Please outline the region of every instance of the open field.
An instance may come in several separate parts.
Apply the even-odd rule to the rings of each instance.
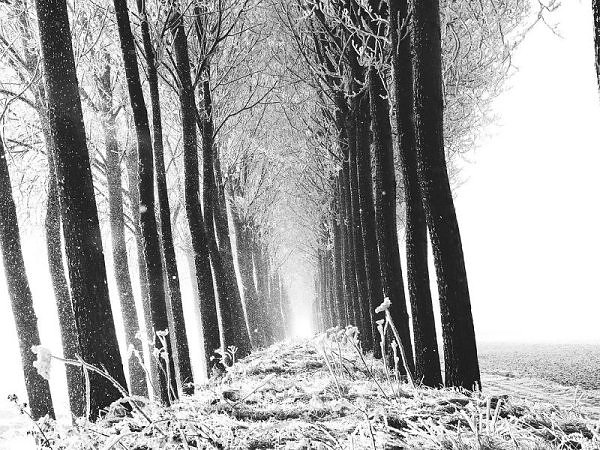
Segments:
[[[588,390],[600,390],[600,344],[481,344],[479,348],[480,365],[483,372],[500,375],[533,377],[561,384],[567,386],[579,387]]]
[[[482,372],[484,391],[490,394],[507,394],[512,397],[527,399],[531,401],[557,404],[568,409],[575,409],[595,418],[600,418],[600,345],[588,344],[484,344],[479,346],[480,363]]]

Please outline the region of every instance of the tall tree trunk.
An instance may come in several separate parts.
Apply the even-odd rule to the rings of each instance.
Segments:
[[[350,191],[350,168],[349,149],[347,131],[347,121],[348,109],[346,100],[344,98],[343,94],[339,93],[336,99],[336,109],[335,116],[336,126],[338,130],[338,145],[342,162],[342,169],[340,173],[339,187],[340,223],[341,236],[343,244],[343,257],[344,291],[346,298],[346,314],[348,323],[359,327],[360,321],[356,272],[354,264],[353,230],[351,196]]]
[[[233,261],[233,254],[231,247],[230,233],[227,212],[227,201],[220,160],[220,152],[217,147],[214,152],[213,165],[216,189],[217,202],[215,208],[215,215],[214,219],[215,223],[215,228],[219,249],[222,254],[225,253],[223,245],[229,246],[229,253]]]
[[[313,279],[314,283],[314,296],[311,305],[312,322],[315,333],[320,333],[323,331],[322,320],[322,315],[320,311],[320,283],[319,278],[320,266],[321,265],[317,264],[316,272]]]
[[[154,51],[150,35],[144,0],[136,0],[138,10],[141,20],[141,28],[144,51],[147,65],[148,81],[151,101],[155,167],[158,197],[161,237],[173,319],[175,354],[178,370],[184,393],[192,395],[194,388],[194,383],[182,303],[182,298],[173,237],[171,225],[171,215],[169,202],[164,154],[162,124],[157,67]]]
[[[144,257],[144,246],[142,236],[140,220],[141,216],[140,211],[139,181],[138,165],[139,167],[137,146],[134,144],[129,150],[126,155],[126,166],[128,177],[128,184],[130,207],[136,246],[136,257],[142,305],[146,332],[146,339],[149,344],[153,346],[155,337],[152,324],[152,315],[150,303],[148,275],[146,269]],[[159,384],[158,370],[158,361],[153,355],[152,349],[149,353],[149,381],[152,385],[154,390],[154,396],[158,398],[159,396],[158,388]]]
[[[357,170],[361,228],[364,247],[364,263],[367,275],[368,293],[368,315],[374,341],[373,346],[374,356],[378,359],[381,355],[381,348],[378,344],[379,338],[376,321],[375,309],[383,299],[380,264],[377,242],[375,213],[373,197],[373,187],[369,135],[370,116],[369,109],[369,99],[367,91],[354,100],[357,120],[356,135]],[[399,328],[403,324],[397,324]],[[401,273],[396,276],[401,276]]]
[[[445,160],[443,132],[443,102],[439,0],[424,0],[414,3],[412,17],[413,41],[414,109],[419,178],[433,250],[438,282],[444,346],[445,385],[473,389],[474,385],[480,385],[480,376],[475,336],[462,245]]]
[[[399,26],[408,17],[408,0],[390,1],[390,26],[391,30],[393,86],[396,102],[396,121],[398,136],[398,149],[403,179],[406,214],[405,228],[408,288],[412,313],[415,359],[415,378],[427,386],[436,387],[442,385],[442,381],[428,267],[427,227],[418,176],[413,115],[413,79],[409,36],[399,41]]]
[[[353,212],[351,198],[350,171],[350,159],[348,154],[346,154],[342,166],[342,180],[341,180],[345,222],[344,220],[345,249],[346,249],[344,262],[346,270],[346,290],[349,294],[348,302],[349,318],[352,324],[360,328],[362,323],[362,316],[360,308],[359,293],[357,283],[357,275],[355,263],[354,232]]]
[[[227,210],[227,202],[225,189],[221,171],[220,156],[218,149],[214,152],[214,174],[216,181],[217,200],[214,213],[214,221],[219,250],[222,256],[225,270],[231,281],[231,288],[234,294],[237,314],[240,322],[237,326],[247,326],[248,340],[244,343],[247,347],[246,351],[249,352],[251,345],[248,320],[244,314],[243,301],[234,263],[234,254],[231,241],[232,231],[235,233],[235,229],[230,231]]]
[[[41,376],[33,365],[36,357],[32,350],[32,346],[40,345],[40,340],[36,316],[33,306],[33,300],[26,273],[21,246],[16,208],[12,195],[12,190],[2,138],[0,134],[0,245],[2,252],[2,259],[18,338],[26,389],[32,416],[36,420],[47,415],[54,418],[54,410],[48,381]]]
[[[317,327],[319,332],[325,331],[328,327],[328,323],[327,312],[325,304],[324,275],[323,271],[322,250],[318,248],[316,257],[317,261],[317,270],[315,282],[316,286],[316,293],[315,300],[317,304],[316,312],[317,316],[317,322],[316,320]]]
[[[47,256],[53,289],[57,306],[63,349],[63,356],[69,359],[76,359],[76,355],[80,354],[79,340],[67,281],[62,256],[60,212],[57,183],[52,159],[51,136],[48,120],[46,96],[42,80],[37,79],[31,86],[37,113],[44,140],[47,155],[48,167],[48,193],[45,223]],[[16,0],[13,4],[16,12],[21,34],[24,64],[32,79],[37,75],[40,57],[38,50],[39,45],[34,37],[34,31],[30,18],[30,6],[28,0]],[[67,383],[71,413],[73,418],[84,416],[85,411],[83,380],[83,374],[81,368],[69,364],[66,368]]]
[[[353,309],[354,299],[354,289],[355,285],[354,278],[352,277],[350,268],[348,267],[351,260],[350,250],[348,240],[348,234],[347,219],[344,214],[341,219],[341,223],[339,227],[340,232],[341,258],[341,263],[344,301],[343,303],[346,326],[356,324],[354,308]]]
[[[221,347],[219,324],[206,234],[199,195],[199,176],[196,125],[196,107],[190,72],[190,67],[186,34],[181,16],[177,13],[173,20],[173,47],[177,68],[177,73],[180,83],[179,97],[182,126],[184,157],[184,186],[186,211],[194,255],[196,274],[196,281],[199,293],[206,365],[209,375],[219,356],[217,352]]]
[[[414,375],[414,364],[408,312],[407,311],[399,249],[396,219],[396,185],[394,165],[393,146],[389,111],[389,107],[383,82],[379,74],[375,69],[371,67],[368,79],[371,115],[371,125],[373,140],[375,171],[375,188],[377,244],[379,251],[383,296],[389,298],[391,303],[390,313],[399,333],[410,370]]]
[[[143,365],[143,350],[136,335],[139,330],[138,318],[130,275],[126,245],[121,173],[121,158],[116,135],[116,126],[112,103],[111,68],[110,56],[106,54],[106,64],[104,72],[98,77],[98,89],[101,99],[101,110],[106,156],[106,174],[108,189],[108,198],[114,273],[120,302],[125,331],[125,340],[127,349],[132,348],[136,350],[142,360],[138,360],[134,355],[130,355],[128,360],[129,372],[129,388],[132,395],[147,397],[148,393],[145,371]]]
[[[131,30],[128,9],[126,0],[114,0],[114,4],[128,89],[137,137],[139,165],[140,219],[144,248],[144,256],[149,284],[149,292],[152,315],[152,323],[155,333],[168,331],[169,327],[162,266],[160,245],[155,212],[154,191],[154,172],[153,153],[147,111],[141,85],[134,40]],[[159,357],[159,387],[161,400],[166,404],[170,403],[169,389],[173,396],[177,396],[177,381],[174,367],[172,338],[168,334],[161,338],[157,334],[154,341],[156,348],[168,354],[168,360]]]
[[[358,325],[360,333],[359,336],[365,351],[373,350],[376,337],[373,333],[369,296],[369,290],[366,270],[365,265],[365,253],[360,211],[361,207],[359,196],[359,183],[357,165],[357,119],[356,115],[357,109],[354,105],[351,110],[348,116],[347,134],[349,151],[349,170],[351,205],[351,218],[354,264],[354,270],[356,274],[356,282],[358,289],[358,309],[360,313],[361,320]],[[356,104],[356,98],[352,101]]]
[[[73,306],[78,328],[83,360],[97,367],[104,367],[122,386],[126,384],[109,298],[103,252],[84,126],[73,54],[66,0],[36,0],[36,5],[51,135],[60,197],[61,211]],[[100,410],[107,407],[121,396],[108,380],[91,373],[90,411],[92,419],[97,418]]]
[[[329,247],[325,251],[326,275],[326,280],[328,301],[329,317],[330,315],[331,326],[334,327],[339,325],[339,319],[336,300],[335,286],[334,281],[334,266],[333,255]]]
[[[202,121],[203,171],[203,201],[206,232],[211,261],[214,270],[226,349],[231,345],[237,347],[236,358],[242,358],[249,354],[251,347],[236,277],[231,254],[231,245],[228,236],[221,241],[221,252],[216,243],[215,221],[224,228],[226,222],[218,208],[219,203],[214,168],[214,155],[215,151],[214,138],[214,129],[212,111],[212,100],[209,80],[204,80],[202,87],[203,100]]]
[[[63,356],[74,361],[81,352],[75,318],[64,267],[61,237],[62,237],[59,198],[51,146],[50,133],[43,124],[48,163],[48,195],[45,222],[46,244],[48,262],[52,285],[57,305],[60,331],[63,348]],[[73,418],[85,416],[85,394],[82,368],[71,365],[66,365],[66,375],[70,409]]]
[[[336,325],[344,327],[348,324],[346,314],[344,294],[343,284],[342,261],[342,242],[340,229],[341,229],[339,217],[340,217],[339,211],[338,212],[332,222],[333,252],[333,279],[335,298],[335,305],[337,321]],[[336,208],[339,210],[339,204]]]
[[[320,275],[321,285],[321,296],[323,316],[326,330],[333,326],[333,318],[331,314],[331,301],[329,289],[329,262],[327,259],[327,254],[326,250],[322,249],[320,251],[321,277]]]
[[[247,227],[240,215],[233,206],[232,211],[233,223],[235,228],[237,247],[238,264],[240,273],[242,290],[245,304],[250,334],[251,343],[253,348],[259,348],[261,339],[259,303],[256,288],[254,282],[254,274],[252,258],[252,249],[251,236]]]

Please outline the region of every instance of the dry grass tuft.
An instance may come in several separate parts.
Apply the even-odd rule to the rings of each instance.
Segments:
[[[184,399],[168,409],[150,404],[143,411],[152,420],[149,425],[137,411],[127,417],[108,416],[94,424],[86,423],[67,428],[56,425],[48,432],[53,448],[58,449],[222,449],[451,449],[600,449],[600,424],[575,409],[499,395],[490,395],[448,389],[436,390],[411,386],[386,371],[380,362],[358,354],[354,346],[334,338],[321,338],[308,341],[282,343],[254,353],[231,368],[224,376],[198,388],[195,395]]]

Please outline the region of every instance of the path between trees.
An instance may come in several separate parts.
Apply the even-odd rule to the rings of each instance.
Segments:
[[[162,448],[182,448],[182,436],[186,437],[191,449],[199,445],[208,448],[274,448],[293,449],[316,448],[374,448],[391,448],[395,446],[441,445],[442,441],[454,440],[476,445],[477,439],[469,422],[482,423],[479,437],[514,448],[513,441],[529,447],[535,441],[543,448],[552,448],[563,440],[578,439],[587,449],[600,444],[598,433],[590,419],[600,417],[600,394],[596,391],[585,391],[531,378],[517,378],[509,374],[484,373],[484,395],[469,395],[453,390],[414,389],[406,384],[390,383],[380,362],[366,357],[365,364],[351,345],[328,339],[313,339],[301,342],[284,342],[252,354],[237,364],[226,374],[197,389],[195,397],[187,397],[169,409],[149,406],[146,411],[153,421],[152,427],[140,417],[111,417],[69,432],[69,442],[102,447],[117,441],[129,448],[158,445]],[[15,432],[19,427],[25,432],[28,426],[14,414],[0,411],[0,449],[29,448]],[[47,433],[58,440],[64,439],[68,431],[60,426],[59,431]],[[497,422],[492,425],[498,399],[501,399]]]

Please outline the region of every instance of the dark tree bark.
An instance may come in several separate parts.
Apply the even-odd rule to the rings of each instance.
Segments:
[[[332,323],[332,326],[338,326],[340,323],[340,321],[337,304],[337,299],[335,279],[335,268],[334,257],[332,249],[329,246],[326,250],[327,269],[327,278],[329,301],[329,306]]]
[[[229,251],[229,264],[226,263],[222,253],[217,246],[215,227],[215,221],[220,220],[222,225],[223,219],[221,211],[217,211],[219,202],[214,170],[214,155],[215,151],[214,138],[214,128],[212,112],[212,100],[209,81],[205,79],[202,85],[203,109],[200,114],[202,119],[203,175],[203,202],[206,234],[211,261],[215,275],[215,281],[217,288],[219,305],[226,349],[232,345],[237,347],[236,358],[243,358],[249,354],[251,346],[233,264],[229,239],[223,239],[221,246],[225,254]]]
[[[390,1],[390,21],[392,48],[392,66],[396,104],[396,121],[398,136],[398,149],[403,180],[406,215],[405,227],[408,287],[412,313],[415,359],[415,379],[427,386],[436,387],[442,385],[442,381],[428,267],[427,227],[418,177],[413,114],[413,79],[409,36],[398,42],[399,25],[406,19],[408,12],[408,0]]]
[[[252,239],[250,231],[235,207],[232,207],[232,213],[233,223],[235,228],[237,247],[237,255],[243,295],[245,303],[252,347],[256,349],[260,346],[261,338],[259,303],[258,296],[254,282],[254,273],[252,257]]]
[[[396,185],[394,165],[393,147],[389,108],[383,81],[375,69],[371,67],[368,79],[371,115],[371,126],[373,141],[375,172],[375,200],[376,226],[383,293],[383,297],[388,297],[391,302],[390,313],[399,333],[410,370],[414,375],[414,364],[408,312],[407,311],[398,241],[396,218]]]
[[[162,244],[173,319],[175,354],[178,370],[184,393],[192,395],[194,388],[194,382],[189,352],[189,348],[183,311],[181,291],[171,224],[171,216],[168,193],[164,154],[162,124],[157,67],[153,46],[151,41],[144,0],[136,0],[138,10],[141,20],[142,39],[146,61],[152,113],[154,157],[159,207],[160,227],[160,233]]]
[[[329,271],[330,267],[327,252],[323,248],[320,252],[321,271],[322,295],[322,299],[325,328],[328,329],[332,327],[335,319],[332,315],[331,298],[329,279]]]
[[[63,356],[74,361],[81,352],[73,307],[64,268],[61,237],[62,233],[61,229],[60,208],[57,183],[48,132],[46,143],[49,170],[48,179],[48,195],[45,222],[46,244],[49,269],[58,311],[59,324],[63,349]],[[85,413],[85,393],[82,368],[71,365],[66,365],[66,374],[70,409],[73,417],[82,417]]]
[[[356,277],[356,282],[358,289],[358,311],[360,311],[360,321],[357,325],[360,332],[359,337],[365,351],[374,350],[374,345],[376,337],[373,333],[371,314],[369,290],[366,270],[365,265],[365,253],[360,211],[361,207],[359,195],[359,185],[357,163],[357,126],[356,107],[352,107],[347,119],[347,134],[349,153],[349,170],[350,186],[351,208],[351,221],[353,248],[354,264],[353,264]]]
[[[134,232],[134,237],[136,245],[136,258],[138,270],[138,274],[144,319],[146,330],[146,338],[148,343],[153,345],[154,339],[154,333],[152,323],[152,315],[150,303],[148,275],[146,269],[144,257],[144,247],[141,229],[140,199],[139,190],[138,156],[137,145],[134,144],[129,150],[126,155],[126,164],[130,205],[130,210]],[[154,357],[151,350],[149,364],[150,369],[149,373],[152,385],[156,391],[159,384],[158,371],[158,361]],[[158,392],[154,392],[154,396],[158,398]]]
[[[63,262],[61,238],[62,234],[60,218],[60,205],[58,195],[58,189],[52,156],[51,141],[51,133],[49,127],[46,97],[42,79],[32,83],[31,89],[45,144],[48,163],[48,193],[45,223],[47,257],[57,308],[63,348],[63,357],[76,360],[76,356],[81,354],[73,309]],[[18,14],[17,18],[21,29],[23,60],[26,69],[32,79],[36,78],[40,56],[37,52],[38,44],[34,39],[34,30],[30,20],[28,1],[16,0],[13,5]],[[66,371],[70,410],[73,418],[83,416],[85,412],[85,396],[83,384],[83,373],[80,367],[68,365]]]
[[[344,327],[348,325],[347,312],[345,306],[344,289],[344,285],[342,269],[342,245],[340,219],[339,211],[338,211],[332,222],[333,252],[333,278],[335,298],[335,305],[337,321],[336,325]]]
[[[345,241],[345,256],[344,260],[346,276],[345,283],[349,298],[348,299],[349,319],[352,324],[360,328],[362,321],[357,282],[357,276],[355,262],[354,234],[353,215],[351,199],[350,172],[350,159],[347,150],[343,160],[341,186],[344,210],[344,226],[343,226]]]
[[[149,285],[149,293],[152,316],[152,323],[155,334],[169,329],[169,324],[165,294],[160,245],[155,212],[154,191],[154,172],[153,153],[147,111],[141,85],[134,40],[131,30],[128,9],[126,0],[114,0],[114,4],[128,89],[137,137],[139,165],[140,219],[144,248],[144,256]],[[154,342],[157,349],[168,353],[168,362],[159,357],[159,389],[162,402],[166,404],[170,403],[169,389],[172,396],[177,396],[177,381],[174,367],[172,338],[169,334],[163,337],[165,343],[156,335]]]
[[[221,171],[220,154],[218,147],[214,152],[213,165],[215,181],[217,201],[215,208],[215,215],[214,220],[218,246],[222,254],[225,254],[225,250],[223,246],[228,246],[232,263],[233,265],[233,254],[231,247],[230,233],[227,212],[227,202],[225,189],[222,172]]]
[[[103,252],[85,133],[71,40],[66,2],[62,0],[36,0],[36,4],[45,84],[48,103],[48,112],[60,198],[62,219],[73,306],[78,328],[83,360],[97,367],[104,367],[120,384],[125,385],[125,378],[115,330],[108,292]],[[91,389],[90,398],[91,419],[97,418],[100,411],[121,396],[110,382],[95,374],[90,374]]]
[[[347,265],[348,255],[346,218],[344,210],[345,209],[343,196],[342,177],[341,170],[338,180],[336,193],[338,204],[338,212],[335,231],[335,235],[337,242],[336,256],[339,260],[338,265],[339,274],[338,299],[341,300],[340,307],[340,315],[342,319],[342,326],[354,325],[352,308],[351,288],[349,285],[349,278]]]
[[[245,347],[245,352],[250,352],[251,344],[249,333],[249,326],[247,318],[244,314],[243,302],[240,288],[235,269],[234,258],[234,254],[231,242],[231,233],[228,220],[226,195],[221,170],[219,150],[214,151],[214,171],[217,199],[214,211],[214,217],[215,229],[218,242],[218,246],[224,266],[225,271],[230,281],[230,288],[233,292],[236,315],[237,327],[243,328],[244,325],[247,330],[243,338],[243,343]]]
[[[321,249],[318,249],[316,257],[317,261],[317,272],[315,280],[316,288],[316,292],[315,301],[317,306],[316,308],[317,322],[318,331],[325,331],[329,326],[329,322],[327,314],[326,299],[326,295],[324,283],[323,257]]]
[[[33,365],[36,357],[32,350],[33,346],[40,345],[40,340],[36,316],[33,306],[33,300],[26,273],[21,247],[16,208],[12,195],[12,190],[2,138],[0,134],[0,245],[2,252],[2,259],[18,338],[26,389],[32,417],[36,420],[47,415],[55,417],[48,381],[41,376]]]
[[[445,385],[470,389],[481,384],[475,336],[462,245],[446,166],[443,135],[443,103],[439,0],[414,1],[412,18],[415,132],[416,136],[419,178],[433,250],[437,276],[441,312],[444,347]]]
[[[99,103],[105,146],[106,175],[108,188],[108,198],[114,274],[120,302],[125,331],[125,340],[127,348],[133,347],[139,354],[143,362],[143,349],[140,342],[136,337],[139,327],[136,307],[130,275],[125,236],[125,228],[121,173],[121,157],[116,135],[115,114],[113,110],[113,104],[111,78],[111,60],[109,55],[105,53],[106,63],[104,72],[97,78],[99,95],[101,99]],[[129,371],[129,390],[132,395],[148,397],[148,390],[143,363],[131,354],[128,361]]]
[[[213,286],[212,274],[206,234],[199,195],[199,175],[196,128],[196,109],[194,92],[191,79],[187,39],[181,17],[177,14],[173,19],[173,48],[177,67],[176,69],[180,84],[179,96],[181,111],[184,157],[184,186],[186,211],[194,254],[197,284],[199,293],[206,365],[209,373],[218,360],[219,356],[217,352],[222,346],[220,336],[216,302]]]
[[[314,331],[317,333],[321,333],[324,329],[322,318],[323,316],[321,312],[321,302],[320,281],[319,277],[320,269],[320,264],[317,265],[316,273],[314,279],[314,294],[313,301],[311,305],[312,319],[312,323],[314,327]]]
[[[373,338],[373,349],[375,357],[379,359],[381,351],[379,343],[380,338],[377,329],[376,320],[384,317],[377,317],[374,310],[383,300],[379,255],[377,243],[375,213],[373,197],[373,187],[370,150],[369,133],[370,118],[368,94],[365,92],[354,100],[357,120],[356,133],[356,142],[358,185],[362,239],[364,247],[364,264],[367,275],[368,295],[368,307],[369,321]],[[397,324],[399,328],[403,324]],[[401,273],[396,276],[401,276]]]

